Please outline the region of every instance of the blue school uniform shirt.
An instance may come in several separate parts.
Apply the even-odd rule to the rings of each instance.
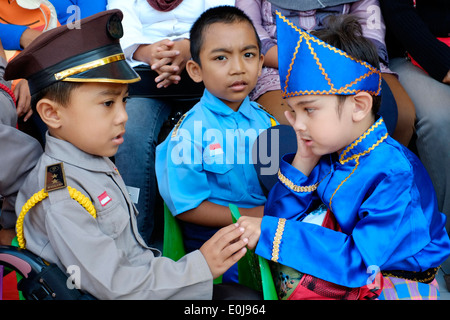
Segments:
[[[201,100],[189,111],[183,116],[166,139],[156,148],[156,172],[159,190],[163,199],[174,216],[197,207],[205,200],[228,207],[230,203],[246,208],[264,205],[266,198],[263,193],[254,168],[251,153],[252,146],[260,132],[277,123],[271,116],[256,103],[250,101],[248,97],[243,101],[238,111],[234,111],[207,90],[205,90]],[[218,230],[215,228],[208,228],[186,223],[182,223],[186,249],[188,251],[198,248]]]
[[[269,194],[261,227],[261,236],[256,249],[257,254],[300,271],[337,284],[349,287],[364,286],[373,279],[372,273],[377,270],[385,271],[390,270],[422,271],[439,266],[450,255],[450,240],[445,228],[446,218],[438,209],[435,193],[429,176],[417,157],[407,149],[388,136],[384,121],[380,118],[373,126],[338,155],[324,155],[308,177],[292,166],[293,154],[285,155],[280,163],[279,180]],[[333,213],[342,230],[340,232],[302,221],[311,209],[321,203],[325,204]]]

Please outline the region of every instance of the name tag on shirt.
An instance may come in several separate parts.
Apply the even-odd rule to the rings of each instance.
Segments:
[[[138,204],[140,189],[138,188],[133,187],[129,186],[126,186],[127,190],[131,200],[134,204]]]

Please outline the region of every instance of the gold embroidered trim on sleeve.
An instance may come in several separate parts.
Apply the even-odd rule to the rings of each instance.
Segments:
[[[282,174],[280,170],[278,170],[278,179],[287,187],[292,190],[296,192],[311,192],[316,190],[319,184],[319,182],[316,183],[316,184],[309,186],[300,186],[296,185],[290,180]]]
[[[278,224],[276,232],[274,237],[272,255],[271,260],[275,262],[277,262],[279,258],[279,248],[284,230],[286,220],[285,218],[281,218],[278,220]]]

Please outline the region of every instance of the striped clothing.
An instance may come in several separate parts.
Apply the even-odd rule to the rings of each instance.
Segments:
[[[382,291],[379,297],[380,300],[438,300],[440,295],[439,292],[439,288],[437,280],[435,279],[430,283],[423,283],[415,281],[392,277],[383,277],[383,281],[384,283]]]

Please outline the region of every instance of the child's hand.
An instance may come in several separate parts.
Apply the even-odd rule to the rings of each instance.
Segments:
[[[308,176],[319,161],[321,156],[314,153],[311,147],[307,146],[304,139],[302,137],[300,132],[295,129],[295,122],[296,120],[293,114],[289,111],[285,111],[285,116],[286,118],[294,129],[296,133],[297,139],[297,152],[292,163],[292,165],[302,172],[304,175]]]
[[[216,278],[225,272],[240,259],[245,255],[246,251],[247,239],[240,239],[244,229],[237,224],[233,224],[219,230],[207,241],[203,245],[200,250],[207,262],[213,276],[213,278]]]
[[[238,221],[237,221],[240,226],[245,229],[243,235],[242,233],[241,239],[248,239],[248,242],[247,247],[250,249],[254,249],[258,243],[261,232],[261,226],[262,218],[253,217],[245,216],[241,216]]]

